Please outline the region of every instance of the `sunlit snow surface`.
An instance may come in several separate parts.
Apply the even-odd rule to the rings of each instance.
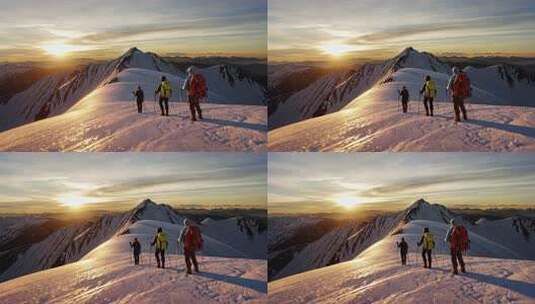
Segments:
[[[496,255],[507,254],[507,250],[480,237],[472,238],[472,249],[465,259],[468,273],[456,276],[451,276],[451,262],[445,246],[439,245],[434,256],[434,266],[432,270],[425,269],[415,244],[418,240],[424,227],[430,227],[437,238],[445,234],[448,225],[442,223],[419,220],[405,225],[401,234],[387,237],[370,247],[353,260],[335,265],[314,270],[292,276],[269,283],[269,303],[276,303],[533,303],[535,299],[535,261],[488,258],[476,256],[481,252],[496,250]],[[403,236],[409,243],[410,252],[408,266],[401,266],[396,243]]]
[[[5,151],[185,151],[264,151],[267,140],[267,113],[265,106],[234,104],[222,104],[225,97],[218,93],[226,88],[213,87],[208,99],[216,103],[202,103],[204,121],[191,122],[185,94],[177,87],[183,80],[171,75],[166,75],[173,85],[174,97],[170,100],[170,117],[161,117],[159,108],[154,101],[154,91],[162,73],[143,69],[128,69],[118,74],[118,82],[111,83],[99,88],[80,101],[65,113],[43,120],[31,123],[0,133],[0,150]],[[145,92],[144,113],[138,115],[132,92],[140,84]],[[236,99],[240,96],[231,96],[229,98]]]
[[[247,303],[265,303],[267,298],[267,262],[263,260],[246,259],[242,253],[231,247],[205,235],[205,247],[199,258],[201,273],[186,276],[182,253],[176,249],[175,240],[182,226],[156,221],[139,221],[128,228],[128,233],[116,236],[95,249],[78,262],[14,279],[0,284],[0,303]],[[168,233],[171,246],[167,261],[167,270],[157,269],[155,265],[155,259],[148,244],[156,228],[161,226]],[[127,243],[137,236],[144,247],[140,266],[134,266],[129,253],[131,249]]]
[[[435,117],[426,117],[423,104],[418,105],[418,92],[425,75],[430,74],[437,82],[437,87],[446,88],[447,75],[414,68],[406,68],[398,71],[393,75],[395,81],[377,85],[347,105],[340,111],[324,116],[303,121],[273,130],[268,134],[269,142],[268,147],[270,151],[337,151],[342,152],[359,151],[535,151],[535,108],[497,105],[487,105],[467,103],[468,121],[455,124],[452,103],[447,100],[445,89],[440,89],[435,108]],[[408,114],[402,114],[396,92],[404,85],[411,91],[411,100]],[[484,100],[488,103],[499,102],[499,98],[485,90],[474,88],[472,100],[479,101]]]

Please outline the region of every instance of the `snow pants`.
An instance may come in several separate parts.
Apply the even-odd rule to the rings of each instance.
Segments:
[[[190,250],[184,249],[184,253],[185,261],[188,273],[191,273],[191,267],[193,263],[194,268],[196,272],[200,272],[199,271],[198,263],[196,258],[196,254],[194,250]]]
[[[460,115],[462,111],[464,121],[465,120],[467,120],[467,113],[464,102],[464,98],[463,97],[459,97],[455,96],[453,98],[454,109],[455,115],[455,119],[456,121],[460,121]]]
[[[157,267],[160,268],[165,268],[165,250],[163,249],[159,249],[157,248],[155,252],[156,262],[157,260]]]
[[[465,272],[465,266],[464,261],[462,255],[462,251],[458,249],[452,249],[454,248],[450,249],[451,259],[454,273],[458,273],[458,265],[462,266],[461,267],[461,272]]]
[[[134,257],[134,263],[135,265],[139,265],[139,254],[135,254],[133,255]]]
[[[198,96],[188,96],[188,100],[190,109],[191,115],[192,120],[196,120],[196,112],[198,115],[199,119],[203,119],[202,115],[202,111],[200,107],[200,97]]]
[[[408,109],[408,100],[402,100],[402,105],[403,113],[407,113]]]
[[[422,252],[422,256],[424,263],[424,267],[427,268],[432,268],[432,250],[430,249],[423,249]]]
[[[407,259],[407,252],[402,252],[404,251],[400,252],[401,260],[402,265],[406,265]]]
[[[434,107],[433,103],[434,99],[433,97],[428,97],[424,96],[424,104],[426,112],[426,116],[433,116],[434,114]]]
[[[159,104],[161,111],[161,115],[164,116],[169,116],[169,98],[167,97],[160,96],[159,103]]]
[[[142,109],[143,101],[141,100],[137,100],[137,105],[138,113],[142,113]]]

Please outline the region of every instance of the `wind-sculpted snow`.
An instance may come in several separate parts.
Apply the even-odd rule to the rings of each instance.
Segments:
[[[161,117],[159,108],[154,101],[153,92],[161,74],[153,71],[137,69],[127,69],[117,75],[117,79],[93,92],[70,109],[66,113],[0,133],[0,150],[8,151],[187,151],[265,151],[267,125],[266,108],[262,106],[232,105],[202,103],[204,120],[196,122],[190,120],[189,107],[185,101],[185,94],[180,94],[179,85],[180,78],[166,74],[171,81],[175,93],[170,102],[170,117]],[[140,84],[145,91],[144,113],[138,115],[132,92]]]
[[[268,147],[270,151],[335,151],[339,152],[360,151],[493,151],[497,152],[510,151],[535,151],[535,108],[525,107],[473,104],[472,99],[476,102],[486,101],[493,102],[499,99],[476,86],[473,93],[474,97],[467,102],[468,120],[455,124],[452,103],[447,101],[445,90],[440,90],[435,105],[435,117],[426,117],[423,105],[417,101],[421,82],[425,75],[430,74],[437,80],[437,85],[444,86],[448,76],[419,69],[402,69],[393,74],[393,80],[376,86],[351,102],[338,112],[292,124],[269,132],[269,143]],[[401,113],[397,92],[405,84],[411,92],[411,101],[409,105],[409,113]]]
[[[242,254],[229,246],[205,236],[205,247],[198,257],[200,264],[201,273],[186,276],[182,253],[176,250],[176,238],[182,226],[169,223],[156,221],[138,221],[121,234],[114,237],[89,253],[80,261],[49,270],[39,272],[0,284],[0,302],[17,303],[173,303],[265,303],[267,299],[267,263],[262,260],[251,260],[243,258]],[[158,226],[168,233],[168,239],[171,247],[167,256],[165,270],[156,268],[153,250],[148,244],[152,239]],[[142,245],[141,265],[133,266],[129,243],[134,237],[138,238]]]
[[[497,244],[472,234],[472,246],[465,260],[468,273],[455,276],[451,275],[451,263],[443,242],[439,237],[446,233],[447,225],[440,222],[417,220],[403,226],[400,234],[389,236],[370,247],[353,260],[295,275],[269,283],[270,303],[487,303],[532,303],[535,299],[535,261],[517,260],[481,257],[480,254],[497,256],[510,254],[508,250]],[[436,237],[438,246],[434,255],[433,269],[424,268],[416,243],[419,239],[423,227],[429,227]],[[396,243],[403,236],[409,243],[408,266],[401,266]]]

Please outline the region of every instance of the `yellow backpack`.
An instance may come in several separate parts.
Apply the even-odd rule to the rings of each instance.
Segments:
[[[434,81],[432,80],[428,80],[430,81],[426,81],[425,90],[425,96],[430,97],[436,97],[437,90],[436,89],[436,85]]]
[[[161,85],[161,89],[160,93],[162,97],[170,97],[171,91],[171,87],[168,81],[166,80],[164,81],[163,81]]]
[[[159,232],[157,235],[156,246],[159,250],[160,249],[166,250],[167,248],[167,237],[165,233],[163,232]]]
[[[434,248],[435,246],[434,238],[432,233],[428,232],[425,232],[423,236],[423,248],[429,250]]]

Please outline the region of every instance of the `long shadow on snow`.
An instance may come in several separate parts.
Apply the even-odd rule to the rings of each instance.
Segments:
[[[489,284],[508,289],[526,296],[535,298],[535,284],[531,283],[514,280],[503,278],[494,277],[489,275],[478,273],[467,273],[463,275],[476,280]]]
[[[526,282],[504,278],[496,277],[490,275],[474,272],[468,272],[463,274],[460,273],[458,276],[463,277],[467,277],[481,282],[500,287],[516,292],[529,297],[535,297],[535,284],[533,283]],[[432,269],[448,273],[451,271],[440,268],[434,268]]]
[[[195,275],[199,276],[204,277],[209,279],[221,281],[236,285],[239,285],[246,288],[249,288],[262,293],[267,293],[267,283],[263,281],[243,278],[239,277],[234,277],[226,275],[214,273],[206,272],[201,272]]]
[[[535,128],[531,127],[521,126],[502,123],[498,123],[490,121],[478,120],[470,119],[467,121],[462,121],[465,123],[469,123],[477,125],[484,127],[497,129],[511,133],[515,133],[526,136],[531,138],[535,138]]]
[[[202,121],[206,122],[220,125],[225,126],[229,126],[233,127],[244,128],[262,132],[267,132],[267,127],[266,125],[258,124],[253,124],[249,123],[226,120],[210,118],[204,118]]]

